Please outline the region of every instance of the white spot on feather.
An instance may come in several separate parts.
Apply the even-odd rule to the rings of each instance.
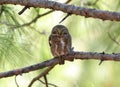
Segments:
[[[65,43],[62,39],[62,37],[60,41],[62,45],[62,49],[64,49]]]

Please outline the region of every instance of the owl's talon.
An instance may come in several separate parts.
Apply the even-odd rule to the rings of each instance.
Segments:
[[[60,65],[64,64],[64,58],[60,57],[59,58],[59,63]]]

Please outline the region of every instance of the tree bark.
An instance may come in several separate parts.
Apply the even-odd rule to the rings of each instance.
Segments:
[[[120,61],[120,54],[119,53],[117,54],[112,53],[114,54],[105,54],[104,52],[100,53],[92,52],[74,52],[72,53],[67,55],[61,56],[64,60],[66,60],[70,61],[76,59],[83,59],[81,60],[86,59],[88,60],[89,59],[94,59],[102,61]],[[59,57],[55,57],[57,58],[51,58],[50,60],[44,61],[44,62],[33,65],[26,67],[22,68],[9,71],[5,72],[1,72],[0,74],[0,78],[13,76],[14,75],[20,75],[24,73],[29,73],[27,72],[34,71],[40,69],[42,69],[46,67],[52,66],[58,64],[59,64]]]
[[[104,20],[119,21],[120,21],[120,13],[118,12],[114,12],[99,10],[87,8],[75,6],[76,5],[70,5],[57,2],[53,1],[45,0],[0,0],[0,4],[2,5],[3,4],[7,4],[22,5],[32,7],[47,8],[60,11],[64,11],[62,12],[78,15],[83,16],[87,18],[88,17],[98,18]]]

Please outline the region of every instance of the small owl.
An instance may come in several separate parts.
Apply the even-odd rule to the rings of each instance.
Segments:
[[[65,26],[61,25],[55,25],[57,26],[53,27],[51,34],[49,37],[49,43],[51,51],[54,57],[61,56],[61,55],[65,55],[71,52],[71,44],[72,46],[71,41],[71,36],[68,31],[68,30]],[[64,60],[62,58],[58,58],[60,59],[60,63],[58,64],[64,64]]]

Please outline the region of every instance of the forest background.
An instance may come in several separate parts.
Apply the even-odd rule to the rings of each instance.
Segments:
[[[0,8],[0,70],[1,72],[23,67],[41,62],[42,62],[51,58],[52,58],[48,41],[48,38],[52,29],[54,26],[59,24],[60,20],[66,16],[66,13],[64,13],[60,11],[55,11],[47,15],[41,17],[34,21],[30,24],[28,23],[31,21],[40,14],[42,14],[50,10],[50,9],[39,8],[35,8],[31,7],[31,8],[26,10],[22,15],[18,15],[18,13],[23,7],[24,6],[16,5],[12,5],[8,4],[10,5],[1,5]],[[66,61],[64,65],[57,65],[54,69],[49,72],[48,77],[49,82],[54,84],[60,87],[119,87],[120,83],[119,66],[119,62],[113,62],[111,61],[107,62],[103,62],[100,66],[98,65],[100,61],[94,60],[74,60],[74,62],[67,62]],[[62,22],[61,24],[66,26],[69,30],[70,33],[72,37],[72,47],[73,45],[75,51],[92,52],[96,52],[115,53],[119,53],[120,51],[120,46],[119,42],[120,38],[120,33],[119,28],[120,30],[120,26],[119,22],[113,21],[104,21],[100,19],[92,18],[85,18],[84,16],[72,15],[71,15]],[[108,1],[104,0],[73,0],[69,3],[74,5],[79,6],[104,10],[119,12],[120,10],[120,0],[110,0]],[[17,76],[17,83],[18,83],[20,87],[25,87],[29,84],[33,77],[43,71],[44,70],[40,70],[28,73],[21,76]],[[10,78],[6,78],[0,79],[0,87],[16,87],[15,79],[14,78],[16,77],[8,77]],[[44,86],[42,83],[36,82],[34,85],[35,87]],[[55,1],[63,3],[66,1],[64,0],[55,0]],[[114,38],[114,42],[112,38]]]

